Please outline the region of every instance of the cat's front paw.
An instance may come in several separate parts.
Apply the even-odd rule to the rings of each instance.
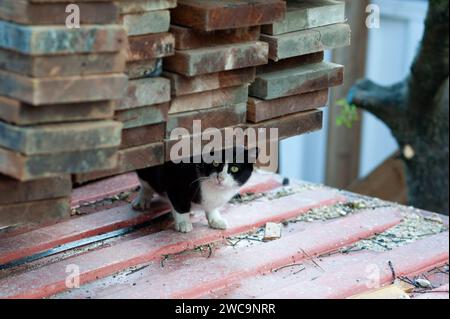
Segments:
[[[191,232],[193,230],[193,226],[191,222],[184,221],[182,222],[176,222],[175,224],[175,228],[178,232],[187,233]]]
[[[217,216],[215,216],[208,219],[209,226],[214,229],[225,230],[228,228],[228,224],[226,220],[222,217],[219,215]]]
[[[152,210],[151,209],[151,206],[152,198],[148,196],[144,196],[141,194],[139,194],[132,202],[132,206],[134,210],[143,212]]]

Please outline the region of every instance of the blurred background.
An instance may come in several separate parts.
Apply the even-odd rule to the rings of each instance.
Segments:
[[[329,106],[325,111],[324,129],[319,132],[292,138],[282,142],[280,150],[280,173],[286,176],[346,189],[373,196],[404,203],[406,199],[405,181],[401,162],[396,157],[398,146],[386,125],[368,112],[360,112],[359,121],[353,124],[352,128],[340,127],[336,124],[336,118],[340,112],[340,107],[335,102],[345,97],[356,80],[366,77],[382,85],[392,84],[405,78],[422,38],[428,5],[427,0],[347,0],[347,17],[352,29],[352,46],[326,53],[327,59],[345,66],[345,86],[333,89]],[[365,11],[369,4],[376,4],[380,10],[380,28],[366,28],[366,18],[370,15]]]

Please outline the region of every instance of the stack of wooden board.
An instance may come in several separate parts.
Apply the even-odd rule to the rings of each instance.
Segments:
[[[72,183],[69,175],[65,175],[25,182],[21,182],[6,176],[0,174],[0,232],[14,229],[15,227],[38,223],[44,223],[70,216],[70,197],[72,189]]]
[[[128,47],[126,57],[126,73],[129,77],[128,88],[124,98],[116,106],[115,119],[123,123],[122,139],[117,167],[113,169],[74,175],[74,182],[78,184],[106,177],[164,163],[164,146],[165,130],[170,99],[170,82],[167,78],[161,77],[163,58],[174,54],[174,36],[169,32],[170,22],[170,9],[176,7],[176,0],[123,0],[118,3],[121,23],[127,31],[128,39]]]
[[[170,155],[172,146],[181,138],[182,134],[173,134],[175,129],[185,129],[185,135],[194,133],[194,120],[201,120],[201,129],[213,128],[220,129],[242,125],[246,122],[246,105],[248,98],[248,86],[254,79],[256,66],[268,64],[268,44],[260,41],[260,25],[282,21],[287,10],[283,0],[247,1],[225,0],[220,1],[198,0],[178,0],[178,7],[172,10],[172,25],[170,30],[175,36],[175,55],[167,59],[164,65],[164,75],[171,80],[172,95],[167,126],[166,160],[173,159]]]
[[[46,210],[46,216],[59,216],[70,213],[68,207],[68,174],[86,172],[116,167],[122,124],[113,120],[115,101],[122,99],[127,86],[127,77],[124,73],[125,64],[126,32],[119,24],[118,8],[114,2],[77,0],[81,13],[81,28],[70,28],[66,25],[68,0],[1,0],[0,8],[0,189],[7,189],[6,198],[0,198],[0,219],[5,227],[5,221],[25,220],[24,215],[39,217]],[[59,187],[61,178],[64,182],[64,189]],[[8,219],[6,215],[15,215],[14,219]]]
[[[350,45],[350,28],[345,22],[345,3],[332,0],[287,0],[287,13],[284,20],[262,27],[261,40],[269,43],[269,64],[258,68],[255,82],[250,86],[250,96],[248,104],[248,117],[249,127],[266,128],[275,127],[279,129],[279,138],[282,139],[320,128],[322,124],[322,112],[316,109],[326,105],[328,98],[328,88],[342,84],[343,78],[343,66],[323,61],[324,57],[323,51]]]

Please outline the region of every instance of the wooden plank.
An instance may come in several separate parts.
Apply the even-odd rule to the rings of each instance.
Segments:
[[[136,79],[128,82],[128,88],[125,97],[119,102],[117,104],[116,110],[123,110],[169,102],[171,98],[170,89],[170,82],[168,79],[161,77],[155,77],[153,78]]]
[[[31,105],[12,99],[0,96],[0,120],[18,125],[30,125],[54,123],[67,122],[75,122],[112,119],[114,114],[115,107],[115,103],[108,101],[80,103],[44,105],[38,107]]]
[[[248,86],[245,85],[240,86],[220,89],[176,97],[172,99],[170,107],[169,114],[179,113],[212,108],[233,105],[243,103],[247,103],[248,97]]]
[[[352,0],[347,2],[346,14],[349,19],[349,23],[352,30],[352,43],[350,47],[338,49],[334,51],[332,60],[340,64],[344,65],[346,75],[342,86],[331,91],[328,130],[326,177],[326,184],[334,187],[345,188],[358,178],[359,174],[360,158],[361,122],[353,123],[353,128],[341,127],[336,126],[336,118],[340,112],[340,108],[336,106],[336,101],[346,98],[349,90],[357,80],[365,76],[366,55],[368,30],[365,24],[365,20],[360,18],[365,15],[365,11],[370,1]],[[358,112],[360,119],[362,113]]]
[[[27,155],[45,154],[91,150],[96,149],[116,147],[120,145],[122,125],[120,122],[108,121],[94,121],[75,123],[52,124],[33,126],[15,126],[0,121],[0,147],[18,152]]]
[[[170,23],[170,12],[167,10],[159,10],[157,11],[152,11],[140,13],[129,14],[125,14],[120,17],[121,22],[127,31],[129,36],[133,36],[149,34],[156,33],[161,33],[169,31]]]
[[[5,205],[0,205],[0,229],[4,228],[24,226],[26,223],[29,227],[32,224],[38,224],[70,217],[70,197],[64,197],[66,198],[50,199]]]
[[[177,0],[154,0],[150,1],[146,0],[127,0],[118,2],[119,10],[121,14],[135,13],[139,13],[160,10],[165,10],[175,8],[177,4]]]
[[[271,72],[258,75],[255,81],[250,87],[250,96],[256,97],[261,99],[268,100],[300,94],[324,89],[341,84],[343,80],[343,67],[337,64],[326,62],[304,65],[299,67],[278,71]]]
[[[175,50],[182,50],[197,49],[212,46],[246,42],[259,40],[260,34],[260,27],[256,26],[252,27],[235,29],[222,30],[210,32],[204,32],[189,28],[175,25],[170,26],[170,31],[175,37]]]
[[[173,35],[170,33],[159,33],[155,34],[150,34],[146,35],[134,36],[128,38],[127,62],[137,61],[148,60],[170,56],[174,54],[174,50],[175,42]]]
[[[70,175],[66,175],[26,182],[20,182],[4,175],[0,175],[0,205],[35,201],[53,198],[67,197],[71,196],[72,186]]]
[[[173,96],[179,96],[186,95],[235,86],[237,86],[253,82],[255,78],[255,68],[245,68],[241,69],[220,72],[196,76],[194,77],[188,77],[174,73],[164,71],[163,76],[171,80],[171,90]]]
[[[152,124],[145,126],[128,129],[122,131],[122,142],[120,148],[125,149],[131,148],[137,146],[146,145],[158,142],[164,140],[165,136],[165,123],[158,123],[156,124]]]
[[[287,10],[285,18],[281,21],[262,26],[262,32],[271,35],[276,35],[308,29],[345,22],[345,1],[323,0],[292,0],[287,2]]]
[[[242,103],[235,105],[215,108],[189,112],[173,114],[169,115],[167,123],[167,137],[170,137],[172,131],[177,128],[181,128],[186,129],[189,133],[193,134],[194,120],[201,121],[202,130],[209,128],[221,128],[238,125],[244,123],[246,118],[246,103]]]
[[[350,44],[351,31],[349,25],[345,24],[335,24],[337,25],[326,26],[274,36],[261,34],[261,40],[269,43],[269,59],[276,61],[296,56],[303,55],[326,50],[349,46]]]
[[[225,45],[193,50],[176,51],[175,55],[166,59],[164,66],[166,70],[188,76],[193,76],[249,67],[267,64],[268,58],[268,45],[264,42],[257,41],[238,44]]]
[[[25,156],[19,153],[0,148],[0,173],[12,177],[21,181],[26,181],[39,179],[49,177],[54,177],[63,174],[77,173],[94,171],[102,169],[107,169],[116,167],[117,163],[117,147],[104,149],[83,151],[77,152],[71,152],[52,154]]]
[[[249,98],[247,112],[247,120],[254,123],[260,122],[271,119],[280,117],[282,116],[315,109],[325,106],[328,100],[328,89],[286,97],[267,101],[252,97]]]
[[[36,3],[26,0],[2,0],[0,3],[0,19],[28,25],[65,25],[67,17],[66,8],[69,3],[78,5],[82,14],[80,16],[80,25],[93,24],[114,24],[118,22],[118,10],[117,5],[113,2],[107,1],[85,2],[77,0],[69,1],[62,3],[53,2],[43,3]]]
[[[47,77],[80,76],[113,73],[122,73],[125,68],[126,55],[120,52],[106,53],[72,54],[66,55],[31,56],[8,50],[0,49],[0,67],[1,69],[33,77]]]
[[[119,121],[123,123],[123,129],[127,129],[159,123],[166,121],[167,119],[169,108],[170,103],[161,103],[163,104],[152,105],[136,108],[116,111],[115,120]]]
[[[129,172],[131,172],[148,167],[159,165],[163,164],[165,159],[164,142],[158,142],[147,145],[143,145],[121,150],[118,153],[118,163],[117,167],[109,170],[98,170],[93,172],[77,174],[73,176],[74,183],[81,184],[96,180]]]
[[[312,111],[308,111],[286,116],[258,123],[251,124],[247,124],[246,127],[256,129],[261,129],[261,128],[269,130],[272,128],[278,129],[278,136],[280,140],[299,135],[319,130],[322,128],[323,112],[318,110],[314,110]]]
[[[233,0],[178,0],[177,7],[172,10],[172,23],[193,28],[198,30],[207,31],[230,29],[267,24],[283,19],[286,11],[286,5],[284,1],[274,0],[255,0],[251,1]]]
[[[122,74],[99,75],[64,77],[32,78],[0,70],[0,94],[33,105],[60,104],[65,103],[90,102],[119,99],[123,96],[127,87],[128,78]]]
[[[130,80],[151,77],[158,77],[162,74],[163,70],[163,61],[161,57],[156,59],[145,60],[137,61],[131,61],[126,63],[125,73],[127,74]]]
[[[0,20],[0,48],[7,49],[30,55],[48,55],[63,54],[86,53],[113,52],[117,52],[123,49],[126,43],[127,34],[124,28],[118,25],[84,25],[78,29],[69,29],[64,26],[25,26]]]
[[[286,70],[295,68],[300,66],[322,62],[324,61],[324,51],[313,53],[305,55],[297,56],[289,58],[274,62],[275,61],[269,61],[269,63],[264,65],[258,66],[256,69],[256,74],[258,75],[278,71]]]

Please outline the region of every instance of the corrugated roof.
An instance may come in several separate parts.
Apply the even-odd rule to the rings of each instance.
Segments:
[[[0,239],[0,298],[289,298],[345,298],[372,291],[396,281],[416,285],[405,295],[416,298],[448,298],[448,269],[449,249],[448,218],[417,210],[316,185],[295,182],[283,187],[281,177],[271,174],[257,174],[241,192],[241,196],[225,207],[223,213],[230,226],[225,232],[209,229],[204,216],[199,213],[193,215],[194,231],[186,235],[173,231],[168,205],[158,200],[153,213],[143,214],[133,211],[128,203],[135,195],[137,181],[133,173],[86,186],[75,191],[72,202],[76,216],[69,220],[20,233],[3,234]],[[264,226],[269,222],[282,223],[281,238],[270,241],[264,241]],[[69,289],[73,279],[78,270],[81,289]],[[425,283],[430,283],[429,287],[420,287]]]

